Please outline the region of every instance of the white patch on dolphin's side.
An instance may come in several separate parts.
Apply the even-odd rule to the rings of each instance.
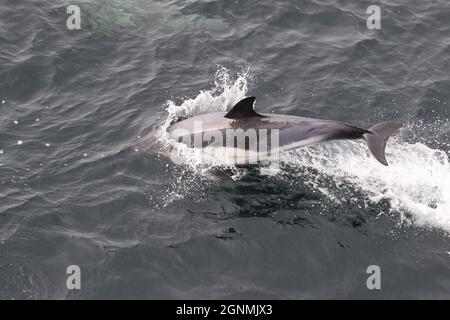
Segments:
[[[313,144],[315,144],[321,142],[325,140],[325,137],[323,136],[315,136],[310,138],[294,142],[294,143],[289,144],[281,146],[280,147],[281,151],[286,151],[294,149],[299,148]]]

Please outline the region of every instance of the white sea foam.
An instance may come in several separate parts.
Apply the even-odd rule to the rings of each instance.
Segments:
[[[376,203],[384,199],[390,202],[392,210],[412,215],[414,222],[418,224],[438,227],[450,232],[450,169],[449,158],[446,152],[430,148],[421,143],[407,143],[396,137],[389,141],[386,152],[390,165],[386,167],[380,164],[370,156],[363,141],[353,142],[337,142],[309,147],[292,151],[284,157],[284,161],[289,161],[297,166],[313,168],[322,174],[332,178],[337,184],[344,183],[351,183],[365,193],[371,201]],[[336,193],[331,187],[320,190],[331,197]]]
[[[338,185],[344,183],[352,185],[365,194],[374,203],[384,200],[389,201],[392,210],[411,215],[415,224],[436,227],[450,232],[450,170],[449,157],[445,151],[431,148],[421,142],[411,143],[402,140],[401,136],[411,136],[411,130],[417,130],[415,125],[403,129],[403,133],[390,139],[386,152],[390,165],[386,167],[377,162],[370,154],[364,141],[341,141],[321,144],[295,150],[282,155],[281,161],[299,168],[311,168],[334,180]],[[206,174],[210,168],[220,166],[230,167],[228,162],[221,163],[219,159],[205,159],[198,150],[191,149],[180,143],[170,140],[166,132],[167,127],[179,118],[185,118],[204,113],[223,111],[246,96],[249,78],[248,71],[237,75],[234,80],[226,68],[220,68],[216,76],[215,86],[210,90],[201,91],[195,98],[185,100],[179,106],[172,101],[168,101],[167,108],[168,116],[159,132],[160,140],[174,148],[183,163],[199,174]],[[335,185],[329,186],[310,184],[338,204],[340,200]],[[262,170],[263,174],[272,174],[279,171],[269,167]],[[241,178],[242,172],[236,169],[233,177]]]

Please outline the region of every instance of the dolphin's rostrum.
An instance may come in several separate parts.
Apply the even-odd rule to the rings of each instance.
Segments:
[[[252,108],[256,97],[247,97],[237,103],[228,113],[219,112],[196,116],[173,124],[167,130],[171,137],[184,142],[189,141],[190,146],[208,148],[219,141],[219,145],[228,147],[225,140],[217,139],[219,133],[226,137],[226,130],[255,130],[259,132],[268,132],[277,131],[278,147],[281,152],[325,141],[347,139],[365,139],[369,149],[375,158],[384,165],[388,165],[385,155],[386,142],[392,133],[403,125],[399,122],[389,121],[379,123],[368,129],[361,128],[342,122],[293,116],[274,114],[259,114]],[[251,147],[248,141],[240,147],[247,150]],[[203,141],[199,144],[193,143],[200,134]],[[257,141],[262,140],[258,134]],[[240,148],[237,144],[233,148]]]

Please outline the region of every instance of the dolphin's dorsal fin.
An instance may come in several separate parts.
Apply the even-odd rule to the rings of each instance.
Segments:
[[[253,117],[264,117],[263,115],[259,114],[254,110],[253,105],[256,98],[254,97],[247,97],[238,102],[225,116],[227,118],[236,120],[241,119]]]

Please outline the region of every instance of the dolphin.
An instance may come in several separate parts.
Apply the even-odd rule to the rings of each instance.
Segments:
[[[343,122],[277,114],[261,114],[256,112],[254,108],[255,97],[247,97],[240,101],[227,113],[223,112],[210,113],[196,116],[175,123],[167,128],[168,135],[179,142],[183,142],[193,148],[208,148],[220,146],[237,148],[260,151],[257,146],[253,150],[248,138],[243,144],[238,145],[232,135],[233,141],[232,146],[220,137],[228,137],[227,130],[240,130],[245,133],[251,129],[260,133],[257,137],[256,142],[263,140],[261,132],[270,134],[274,133],[269,140],[269,145],[277,145],[279,151],[286,151],[314,144],[333,140],[356,139],[364,139],[372,155],[383,165],[388,166],[385,154],[386,143],[393,132],[402,126],[401,122],[389,121],[378,123],[368,129],[358,127]],[[200,143],[197,142],[200,135]]]

